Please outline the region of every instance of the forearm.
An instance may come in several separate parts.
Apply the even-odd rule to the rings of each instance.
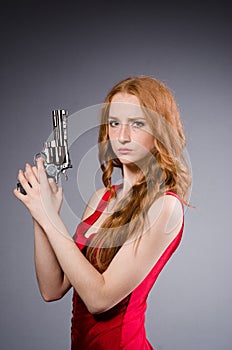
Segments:
[[[57,216],[56,220],[51,221],[47,221],[43,227],[45,232],[58,260],[60,265],[71,284],[76,290],[84,302],[90,312],[94,313],[101,309],[105,297],[104,289],[105,285],[103,276],[95,269],[79,250],[59,216]]]
[[[57,259],[53,249],[44,231],[37,221],[33,220],[34,228],[34,255],[36,274],[40,291],[42,296],[44,300],[49,301],[56,300],[62,297],[69,287],[65,278],[64,273]]]
[[[42,294],[45,299],[49,298],[55,294],[54,299],[59,298],[65,286],[73,286],[85,303],[89,310],[93,310],[98,302],[104,300],[104,278],[89,262],[83,255],[77,247],[71,236],[62,221],[58,213],[62,197],[62,192],[61,188],[53,188],[49,182],[43,164],[43,160],[39,158],[37,161],[38,175],[39,176],[35,177],[29,165],[26,166],[26,177],[20,169],[18,177],[20,182],[28,195],[25,196],[15,189],[14,193],[17,198],[22,201],[29,210],[32,216],[41,226],[46,234],[45,236],[38,225],[35,226],[35,262],[39,285]]]

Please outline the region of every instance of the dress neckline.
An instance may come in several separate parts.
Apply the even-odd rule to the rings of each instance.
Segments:
[[[90,226],[94,224],[104,211],[108,203],[110,195],[110,191],[108,189],[103,195],[100,200],[94,212],[91,214],[79,224],[76,231],[75,240],[76,244],[78,245],[80,249],[83,249],[92,239],[96,233],[97,232],[94,232],[87,237],[86,238],[85,233],[89,230]],[[121,188],[123,184],[119,184],[111,186],[116,190],[116,193],[119,188]]]
[[[81,222],[76,231],[76,236],[75,241],[76,243],[81,249],[88,244],[96,234],[96,232],[94,232],[87,237],[85,235],[86,231],[87,232],[91,225],[93,225],[98,219],[104,211],[108,203],[110,195],[110,191],[108,189],[103,195],[100,200],[94,212]],[[182,205],[183,211],[184,213],[184,207],[183,203],[181,199],[177,194],[169,190],[165,192],[165,195],[169,194],[174,196],[179,199]],[[121,184],[117,184],[112,186],[116,191],[123,186],[122,182]]]

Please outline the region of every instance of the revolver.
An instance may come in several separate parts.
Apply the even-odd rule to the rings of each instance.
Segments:
[[[47,176],[54,179],[57,184],[61,173],[63,173],[67,181],[67,176],[66,171],[68,168],[72,168],[68,147],[67,126],[67,116],[68,114],[66,110],[60,109],[62,110],[52,110],[53,134],[53,139],[49,141],[44,142],[42,151],[34,155],[34,164],[36,164],[36,159],[40,157],[44,158],[44,166]],[[17,188],[22,194],[26,195],[26,192],[20,183],[17,183]]]

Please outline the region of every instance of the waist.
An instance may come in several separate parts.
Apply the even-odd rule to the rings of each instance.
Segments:
[[[82,337],[87,332],[89,337],[91,335],[96,337],[99,334],[107,332],[111,332],[118,331],[122,326],[126,329],[131,327],[132,323],[135,334],[141,327],[144,327],[144,323],[146,307],[146,301],[141,305],[136,304],[131,297],[133,293],[126,297],[119,303],[110,309],[102,313],[98,314],[91,314],[88,310],[78,294],[74,291],[73,297],[72,326],[72,334],[78,335],[79,333]]]

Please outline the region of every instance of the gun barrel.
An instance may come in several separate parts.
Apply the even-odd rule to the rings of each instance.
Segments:
[[[67,125],[66,121],[67,115],[68,114],[67,111],[62,109],[63,110],[53,110],[52,113],[53,123],[54,139],[56,143],[57,146],[65,146],[65,142],[67,141]]]

